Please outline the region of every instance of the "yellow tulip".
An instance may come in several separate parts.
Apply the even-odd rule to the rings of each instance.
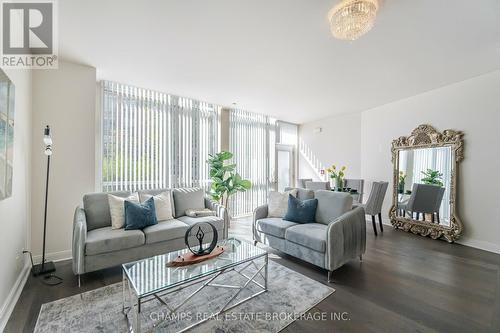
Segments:
[[[335,170],[336,168],[336,166],[334,165],[332,165],[332,169]]]
[[[344,170],[342,171],[346,170],[346,166],[342,166],[342,169],[340,170]]]

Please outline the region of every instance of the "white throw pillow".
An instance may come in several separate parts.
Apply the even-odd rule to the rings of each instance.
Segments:
[[[298,190],[294,189],[289,191],[284,192],[271,191],[269,194],[268,213],[268,217],[277,217],[281,218],[285,216],[288,209],[288,202],[289,194],[292,194],[295,198],[297,195],[297,191]]]
[[[133,192],[129,197],[121,197],[110,194],[108,194],[108,201],[110,209],[111,220],[112,224],[112,229],[119,229],[124,227],[125,223],[125,209],[124,205],[125,200],[127,200],[135,203],[139,203],[139,196],[137,192]]]
[[[156,213],[156,217],[158,221],[170,220],[173,219],[171,200],[171,195],[172,195],[170,191],[166,191],[157,195],[143,194],[140,195],[141,202],[145,201],[152,197],[153,197],[155,208]]]

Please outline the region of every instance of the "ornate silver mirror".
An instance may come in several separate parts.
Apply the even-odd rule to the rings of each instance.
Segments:
[[[393,204],[390,211],[391,224],[396,228],[437,239],[442,237],[452,243],[459,238],[463,230],[463,225],[456,213],[456,201],[458,164],[463,158],[463,133],[458,131],[446,130],[441,133],[429,125],[421,125],[412,131],[410,136],[400,137],[392,142],[392,159],[394,167],[393,185]]]

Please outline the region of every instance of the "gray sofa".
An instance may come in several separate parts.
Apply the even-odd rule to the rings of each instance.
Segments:
[[[80,275],[86,273],[161,254],[180,249],[185,248],[184,236],[189,226],[195,223],[204,221],[211,222],[216,228],[220,239],[227,238],[228,230],[228,216],[225,207],[206,197],[205,199],[203,189],[158,189],[154,190],[138,191],[140,193],[155,195],[168,190],[172,192],[171,201],[174,220],[158,221],[158,224],[139,230],[112,229],[107,193],[94,193],[83,195],[83,207],[77,207],[74,215],[72,247],[73,271],[77,276],[80,285]],[[191,208],[203,208],[196,205],[202,205],[216,212],[216,216],[192,218],[184,215],[185,210]],[[108,193],[122,197],[128,197],[132,192],[123,191]]]
[[[328,270],[328,281],[331,282],[332,272],[350,260],[357,258],[361,259],[366,249],[366,226],[365,213],[362,207],[352,207],[352,196],[346,193],[335,192],[326,190],[313,190],[297,189],[297,196],[300,200],[318,198],[318,205],[315,218],[316,223],[301,224],[288,221],[281,218],[268,218],[268,205],[260,206],[254,210],[253,221],[253,235],[255,243],[260,242],[280,251],[298,258]]]

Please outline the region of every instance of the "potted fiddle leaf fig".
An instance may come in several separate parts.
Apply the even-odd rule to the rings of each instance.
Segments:
[[[222,151],[215,154],[210,154],[207,163],[209,166],[209,174],[212,180],[210,192],[209,193],[212,198],[225,206],[229,210],[229,197],[238,192],[243,192],[251,188],[251,181],[244,179],[235,171],[237,165],[228,163],[228,162],[233,156],[232,152]]]

